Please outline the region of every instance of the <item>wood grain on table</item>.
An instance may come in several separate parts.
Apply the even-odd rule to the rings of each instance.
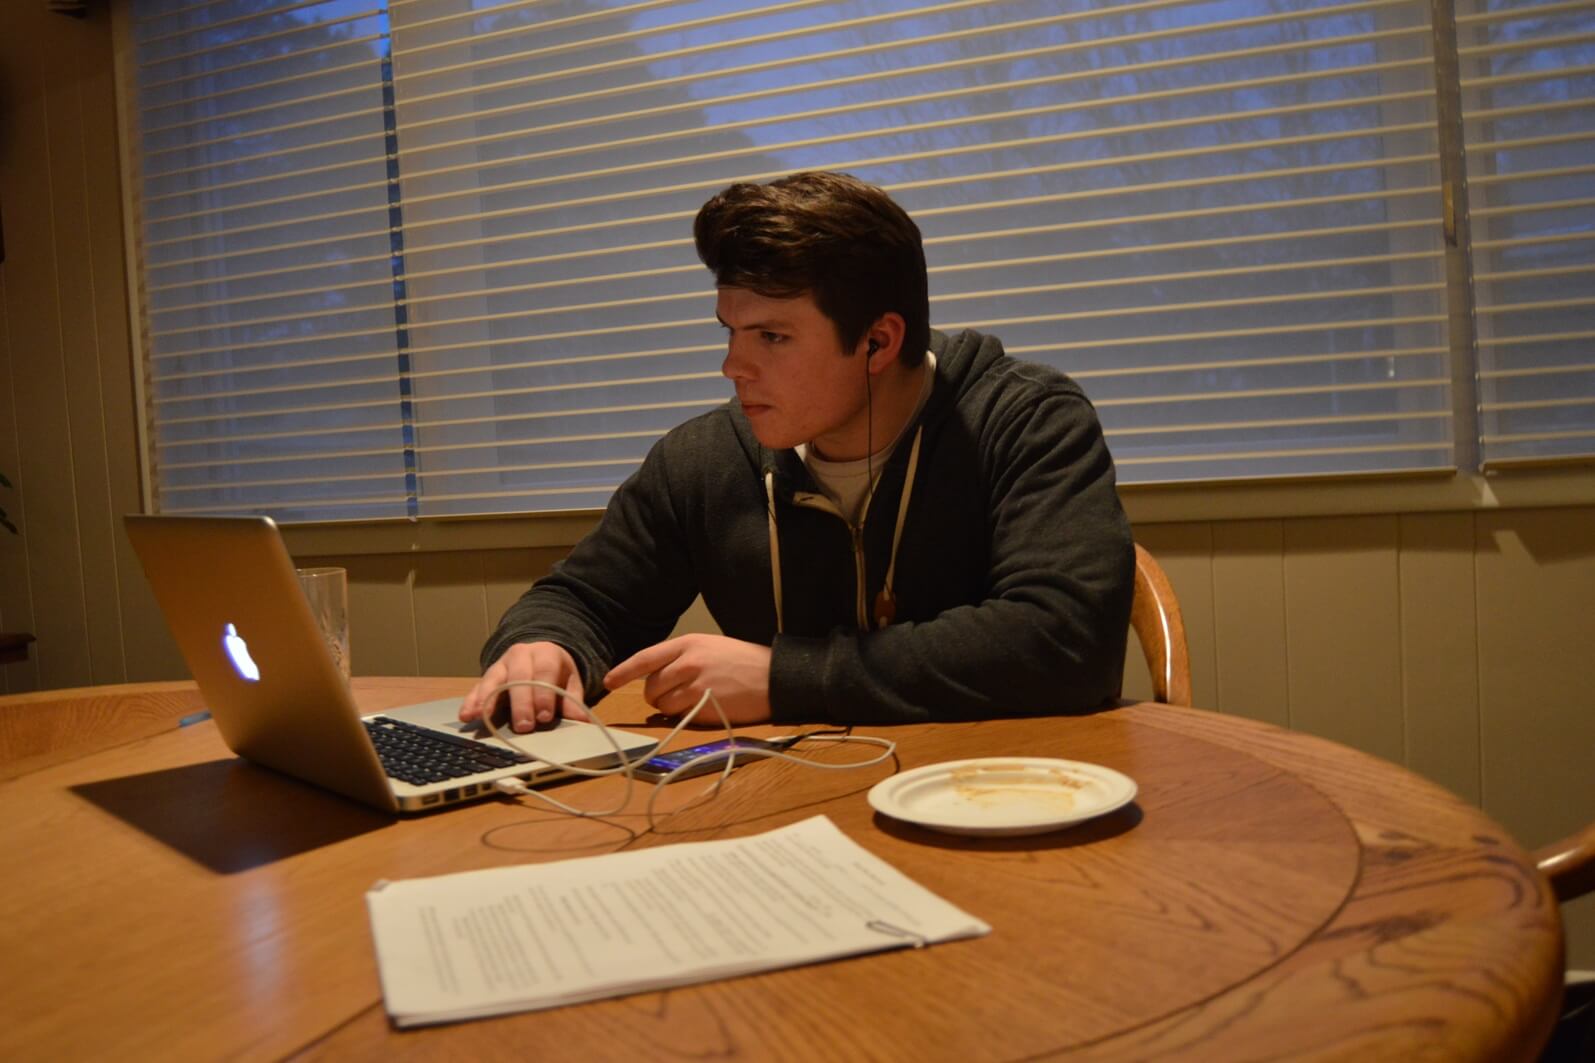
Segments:
[[[0,904],[27,917],[2,924],[0,1055],[244,1058],[493,1058],[534,1053],[541,1059],[932,1059],[1531,1058],[1555,1014],[1561,931],[1549,892],[1517,845],[1483,814],[1398,767],[1327,742],[1200,711],[1133,704],[1097,715],[869,729],[899,741],[898,763],[832,773],[767,761],[737,770],[718,800],[679,812],[649,832],[638,791],[626,813],[591,821],[495,799],[399,822],[230,757],[210,722],[56,753],[0,784],[0,842],[17,872],[0,880]],[[755,833],[823,812],[863,846],[995,929],[988,937],[497,1019],[397,1032],[383,1011],[362,894],[373,882]],[[1122,770],[1141,785],[1132,806],[1068,831],[1026,838],[956,838],[877,816],[864,801],[867,789],[894,769],[974,756],[1016,754],[1086,760]],[[366,710],[464,692],[470,680],[356,680]],[[154,718],[187,707],[180,690],[80,692],[73,711],[93,716],[145,704]],[[618,799],[621,779],[560,784],[559,795],[593,809]],[[606,700],[605,716],[636,724],[647,714],[633,690]],[[667,788],[663,809],[684,806],[705,784],[701,778]],[[828,761],[862,756],[848,747],[815,746]]]

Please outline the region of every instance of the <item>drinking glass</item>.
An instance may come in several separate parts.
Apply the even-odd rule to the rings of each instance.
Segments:
[[[341,567],[312,567],[296,569],[299,580],[323,638],[340,671],[346,680],[351,676],[349,644],[350,638],[348,604],[347,571]]]

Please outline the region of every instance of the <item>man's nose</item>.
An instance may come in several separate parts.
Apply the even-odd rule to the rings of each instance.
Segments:
[[[724,376],[735,382],[749,379],[751,375],[751,364],[740,352],[740,346],[736,338],[732,337],[727,342],[727,353],[722,365],[721,371]]]

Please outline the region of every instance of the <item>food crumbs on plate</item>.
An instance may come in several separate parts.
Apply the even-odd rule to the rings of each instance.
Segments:
[[[959,798],[983,808],[990,808],[1014,804],[1047,805],[1060,812],[1072,810],[1075,804],[1075,791],[1082,789],[1089,783],[1057,768],[1047,768],[1041,773],[1026,765],[976,765],[958,769],[950,773],[955,792]],[[980,779],[979,775],[992,773],[1022,777],[1005,785],[992,780]]]

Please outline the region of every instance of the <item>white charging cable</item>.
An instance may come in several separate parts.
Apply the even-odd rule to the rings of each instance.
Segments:
[[[599,817],[617,814],[630,804],[635,783],[634,764],[658,754],[698,716],[706,705],[712,705],[732,744],[724,751],[711,751],[683,762],[659,778],[644,810],[650,830],[656,827],[654,808],[661,789],[681,774],[708,761],[724,759],[724,766],[709,786],[670,815],[695,807],[716,795],[740,758],[774,758],[825,770],[851,770],[879,764],[895,754],[896,742],[871,736],[833,735],[792,735],[784,748],[737,747],[731,722],[711,690],[707,691],[659,743],[634,760],[625,752],[599,716],[578,697],[551,683],[539,680],[513,680],[496,687],[483,701],[491,707],[502,692],[517,686],[547,689],[579,706],[608,741],[618,761],[614,766],[594,769],[559,762],[500,733],[492,720],[492,711],[485,711],[480,719],[492,738],[512,749],[567,773],[591,777],[622,774],[627,782],[619,804],[607,810],[580,810],[529,786],[518,778],[499,779],[494,786],[498,791],[513,796],[532,796],[568,814],[581,817]],[[830,764],[792,755],[784,751],[802,741],[853,742],[881,747],[883,752],[869,759],[845,764]]]

